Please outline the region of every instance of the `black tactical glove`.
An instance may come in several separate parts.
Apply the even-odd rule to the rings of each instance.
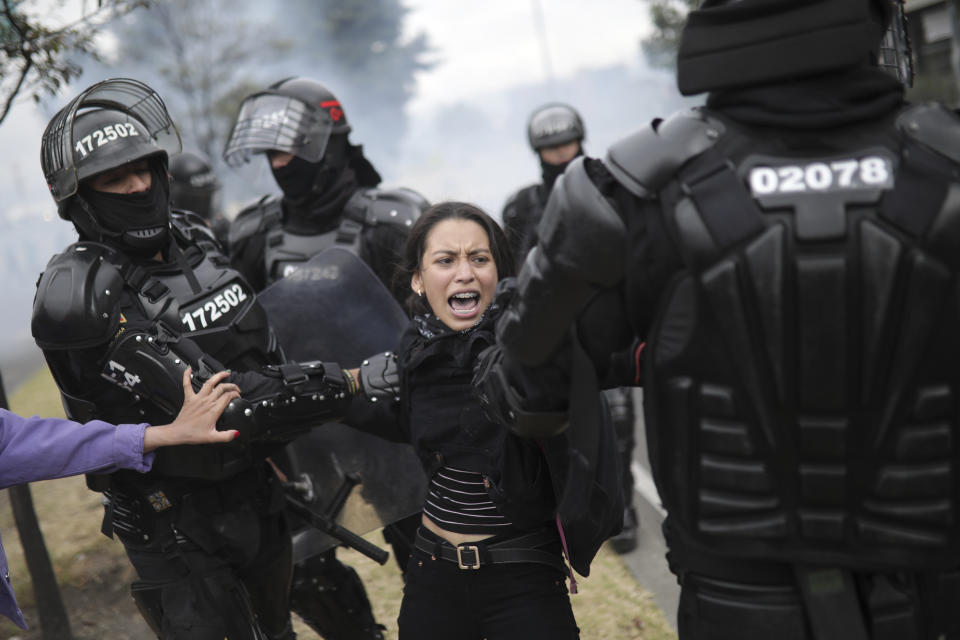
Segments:
[[[566,376],[557,368],[546,366],[529,369],[510,363],[497,344],[480,352],[474,367],[473,386],[488,419],[507,426],[519,436],[534,438],[546,438],[562,432],[567,426],[565,392],[568,385],[565,381]]]
[[[400,389],[400,383],[396,352],[386,351],[365,359],[359,369],[358,381],[359,385],[359,392],[365,395],[371,402],[386,401],[399,401]]]

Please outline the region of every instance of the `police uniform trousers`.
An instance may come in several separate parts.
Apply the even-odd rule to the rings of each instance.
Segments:
[[[270,640],[293,637],[290,626],[289,589],[292,572],[292,544],[288,525],[281,508],[279,483],[272,477],[262,482],[262,474],[251,470],[225,482],[171,497],[172,507],[155,515],[148,542],[119,535],[140,580],[132,586],[134,590],[152,591],[161,611],[159,626],[162,640],[217,640],[252,637],[250,629],[258,625]]]

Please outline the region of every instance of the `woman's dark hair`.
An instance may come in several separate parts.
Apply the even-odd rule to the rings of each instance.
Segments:
[[[477,223],[487,234],[493,260],[497,268],[498,279],[514,276],[514,259],[504,232],[494,219],[477,206],[468,203],[455,201],[446,201],[435,204],[427,209],[417,220],[411,229],[406,241],[401,262],[394,273],[393,282],[393,291],[400,291],[410,286],[411,277],[421,270],[428,234],[440,222],[450,219],[462,219]],[[411,314],[422,314],[432,312],[426,299],[411,292],[406,302],[408,310]]]

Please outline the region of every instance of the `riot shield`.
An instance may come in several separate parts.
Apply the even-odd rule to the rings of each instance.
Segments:
[[[332,360],[347,368],[358,367],[364,358],[380,351],[396,350],[401,333],[410,321],[385,287],[367,265],[350,251],[334,247],[322,252],[284,278],[257,295],[268,316],[289,361]],[[411,445],[390,442],[340,424],[328,424],[311,430],[286,447],[282,455],[273,458],[299,492],[298,498],[312,510],[357,533],[365,533],[420,511],[426,492],[426,478]],[[336,545],[336,540],[312,527],[302,526],[294,532],[294,561],[302,560]]]

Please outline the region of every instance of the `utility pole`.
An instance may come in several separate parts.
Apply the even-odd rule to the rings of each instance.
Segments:
[[[546,82],[551,85],[554,83],[554,76],[551,55],[547,38],[544,16],[540,0],[531,0],[533,18],[535,30],[539,41],[544,75]]]

